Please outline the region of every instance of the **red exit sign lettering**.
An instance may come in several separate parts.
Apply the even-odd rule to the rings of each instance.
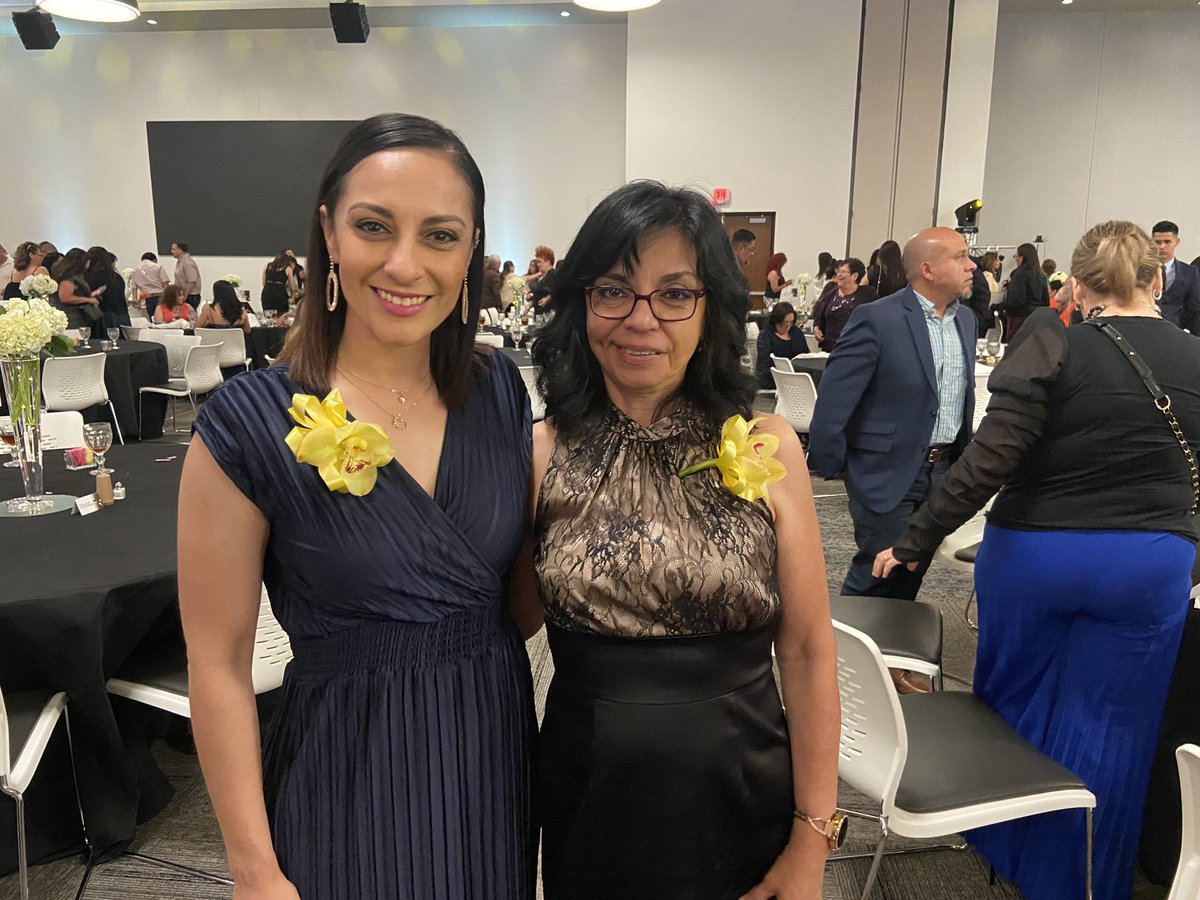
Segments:
[[[718,206],[723,205],[727,205],[730,201],[730,189],[722,187],[712,189],[712,200],[713,204]]]

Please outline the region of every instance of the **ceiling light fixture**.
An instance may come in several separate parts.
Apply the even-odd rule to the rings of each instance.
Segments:
[[[561,18],[562,17],[568,17],[572,16],[570,12],[566,10],[562,10],[560,13]]]
[[[1063,6],[1064,5],[1069,5],[1074,2],[1072,1],[1074,0],[1061,0]]]
[[[656,5],[661,0],[574,0],[575,5],[591,10],[606,12],[627,12],[645,9]]]
[[[150,19],[145,20],[148,25],[154,26],[158,24],[158,20],[150,18]]]
[[[37,0],[37,7],[53,15],[86,21],[103,22],[122,22],[131,21],[139,17],[140,11],[137,0]]]

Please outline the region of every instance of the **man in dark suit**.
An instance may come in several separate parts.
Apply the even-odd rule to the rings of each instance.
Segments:
[[[1164,287],[1159,306],[1162,317],[1193,334],[1200,334],[1200,272],[1195,267],[1174,258],[1179,243],[1178,226],[1169,220],[1164,220],[1154,224],[1152,235],[1158,249],[1163,268]]]
[[[903,261],[909,284],[903,291],[855,309],[828,362],[821,383],[810,429],[810,457],[823,477],[830,478],[844,473],[857,549],[840,592],[845,595],[873,595],[915,599],[925,571],[902,568],[885,581],[871,575],[875,556],[898,540],[911,514],[927,498],[971,438],[976,334],[976,316],[962,301],[970,296],[974,266],[963,237],[948,228],[930,228],[918,233],[904,246]]]

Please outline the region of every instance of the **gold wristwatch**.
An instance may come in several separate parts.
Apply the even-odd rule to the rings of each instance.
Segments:
[[[828,819],[811,817],[794,809],[794,816],[808,825],[827,839],[830,851],[839,849],[845,841],[848,829],[848,820],[846,815],[837,811]]]

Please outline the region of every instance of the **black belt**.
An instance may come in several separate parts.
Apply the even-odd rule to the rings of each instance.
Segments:
[[[949,457],[953,444],[943,444],[929,447],[926,453],[926,462],[937,462]]]

